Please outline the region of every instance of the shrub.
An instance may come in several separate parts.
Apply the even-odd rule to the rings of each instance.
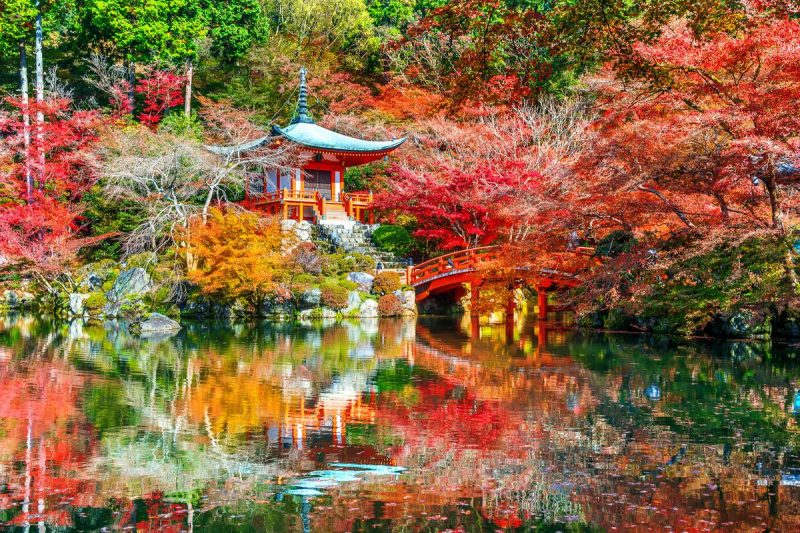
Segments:
[[[331,309],[338,311],[345,309],[348,305],[348,290],[340,285],[326,284],[321,287],[321,301],[322,305]]]
[[[402,305],[399,299],[393,294],[387,294],[380,297],[378,301],[378,307],[379,315],[388,317],[401,315],[402,309]]]
[[[84,309],[91,315],[96,315],[100,313],[106,305],[107,301],[105,296],[101,291],[97,291],[89,294],[88,298],[84,302]]]
[[[382,225],[372,233],[372,240],[379,249],[393,254],[399,257],[406,257],[414,250],[414,242],[412,237],[408,231],[402,226]]]
[[[125,260],[125,269],[141,268],[148,272],[148,274],[152,273],[154,265],[158,262],[158,258],[154,252],[143,252],[141,253],[135,254],[128,256]]]
[[[325,256],[322,271],[323,275],[328,276],[337,276],[351,272],[358,271],[369,271],[375,269],[375,262],[371,257],[360,253],[350,253],[339,252]]]
[[[351,280],[347,279],[343,279],[338,281],[338,285],[344,288],[349,291],[357,290],[359,286],[358,285],[358,284]]]
[[[375,278],[373,282],[372,290],[374,294],[381,296],[390,294],[401,288],[401,283],[399,273],[386,271],[387,272],[380,272]]]

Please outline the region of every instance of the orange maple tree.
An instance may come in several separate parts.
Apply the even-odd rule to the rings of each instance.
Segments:
[[[224,212],[213,208],[206,224],[199,218],[190,225],[187,240],[191,254],[189,280],[199,285],[203,293],[227,300],[243,298],[258,312],[265,299],[276,287],[277,277],[288,261],[282,252],[284,238],[277,220],[261,218],[251,213]]]

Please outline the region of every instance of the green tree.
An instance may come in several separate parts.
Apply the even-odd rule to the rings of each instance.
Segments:
[[[87,0],[81,11],[82,20],[83,42],[95,49],[100,49],[104,55],[132,63],[159,61],[174,63],[194,58],[200,44],[207,34],[207,27],[201,3],[197,0]]]

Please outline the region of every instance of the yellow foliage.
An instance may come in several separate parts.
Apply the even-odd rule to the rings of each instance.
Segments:
[[[288,261],[282,252],[283,238],[278,221],[274,219],[265,219],[251,213],[224,212],[213,208],[206,223],[198,219],[189,228],[187,239],[195,267],[188,274],[189,280],[199,285],[204,293],[229,300],[244,298],[254,306],[259,306],[275,288],[277,278]]]

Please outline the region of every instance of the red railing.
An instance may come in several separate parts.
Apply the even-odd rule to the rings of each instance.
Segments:
[[[353,217],[355,212],[355,207],[366,208],[370,207],[373,201],[373,196],[371,192],[367,193],[360,192],[362,193],[342,193],[341,195],[343,206],[348,217]]]
[[[499,247],[495,246],[482,247],[463,250],[440,256],[415,266],[407,269],[407,284],[415,286],[424,283],[433,279],[461,272],[477,270],[482,265],[497,260],[499,256]],[[573,250],[555,255],[576,256],[593,256],[595,249],[591,247],[578,247]],[[552,273],[568,276],[572,274],[568,269],[562,270],[552,270]]]
[[[265,204],[284,201],[316,203],[318,191],[302,191],[286,189],[281,189],[281,190],[260,195],[252,203],[256,205],[261,204]]]
[[[317,212],[318,216],[324,216],[326,211],[326,200],[324,196],[317,190],[315,198],[317,205]]]
[[[409,268],[408,281],[409,285],[418,285],[432,279],[453,273],[474,270],[480,265],[496,260],[498,256],[498,246],[488,246],[463,250],[441,256]]]

